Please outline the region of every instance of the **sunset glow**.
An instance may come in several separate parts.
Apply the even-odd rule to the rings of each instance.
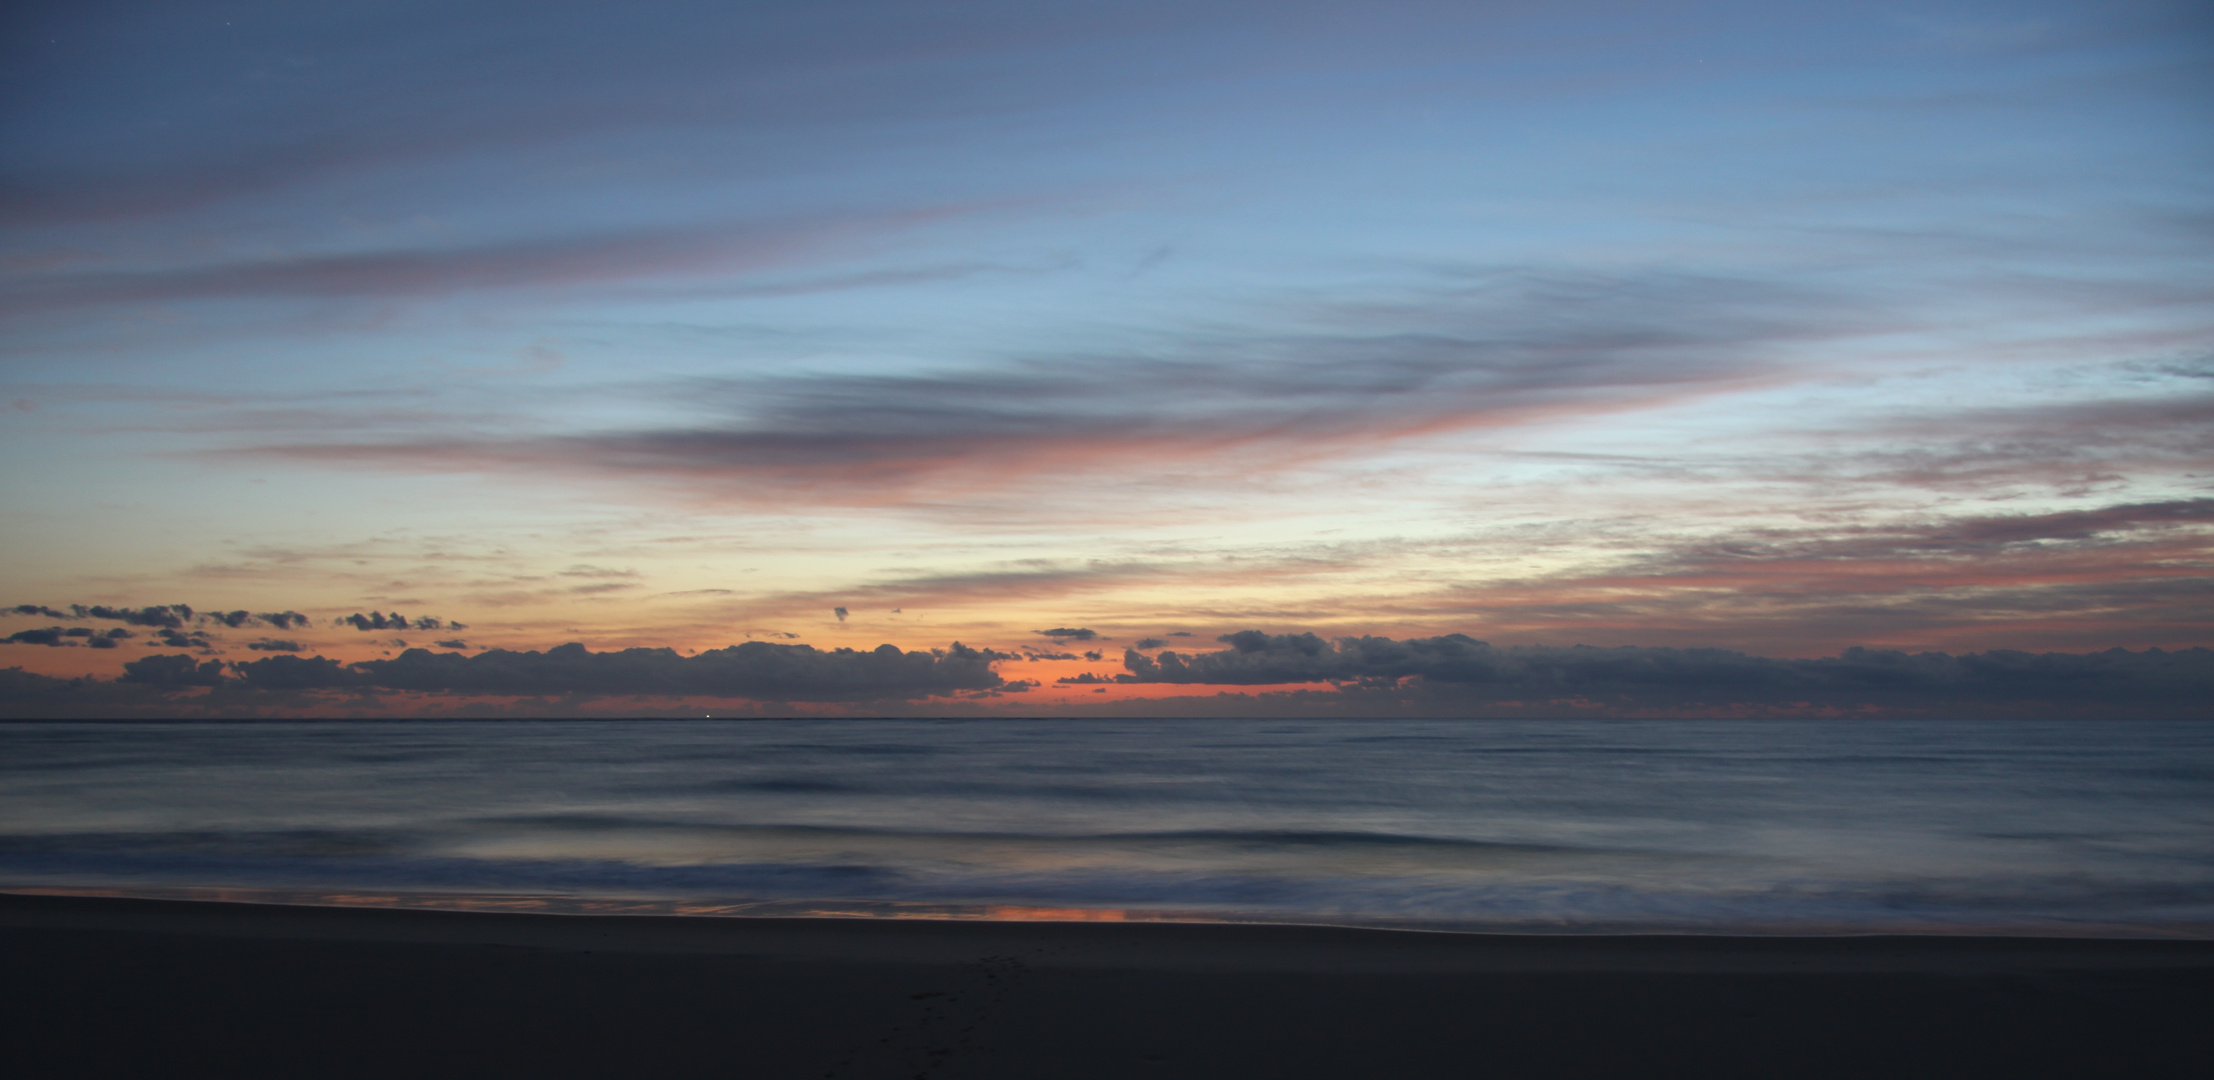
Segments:
[[[2214,34],[2199,4],[1963,3],[1902,5],[1078,4],[661,6],[622,15],[574,5],[130,6],[128,18],[44,5],[10,21],[0,112],[0,442],[9,515],[0,579],[7,715],[349,715],[1766,714],[2092,707],[2014,675],[1845,653],[2058,653],[2133,708],[2202,710],[2214,621],[2214,248],[2209,239]],[[1389,639],[1433,659],[1349,659],[1358,639]],[[1622,651],[1603,672],[1573,646]]]

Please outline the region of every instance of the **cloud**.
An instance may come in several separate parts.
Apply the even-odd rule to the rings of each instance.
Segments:
[[[122,20],[60,10],[40,15],[37,26],[84,51],[18,50],[24,80],[53,88],[51,96],[23,106],[24,123],[83,125],[81,139],[41,141],[40,152],[10,163],[0,221],[14,226],[130,222],[283,201],[301,191],[370,177],[393,193],[464,183],[499,192],[536,177],[543,186],[608,195],[595,169],[578,174],[545,171],[586,147],[594,155],[638,150],[640,134],[668,133],[676,161],[738,181],[757,168],[759,139],[774,138],[807,161],[834,148],[810,141],[810,129],[836,131],[835,144],[869,143],[890,124],[1022,113],[1096,92],[1104,80],[1154,79],[1102,54],[1099,44],[1161,23],[1162,12],[1084,13],[1057,6],[991,4],[932,12],[926,17],[888,9],[861,23],[810,6],[646,9],[613,23],[584,8],[541,7],[520,27],[513,6],[308,10],[269,5],[235,24],[149,9]],[[96,88],[120,84],[133,92],[103,98]],[[1018,73],[1023,79],[1013,95],[1004,79]],[[220,84],[218,96],[193,96]]]
[[[1138,640],[1132,647],[1138,649],[1154,649],[1163,647],[1168,644],[1167,640],[1159,637],[1146,637]]]
[[[1663,272],[1605,274],[1512,268],[1435,276],[1393,302],[1329,306],[1306,298],[1252,315],[1259,329],[1173,336],[1134,354],[1013,358],[960,370],[908,375],[804,374],[738,379],[693,378],[658,390],[664,405],[702,418],[637,429],[492,438],[288,439],[225,453],[429,472],[481,471],[655,479],[712,498],[872,505],[963,499],[1043,473],[1120,472],[1169,462],[1188,477],[1203,471],[1233,477],[1322,465],[1430,435],[1648,408],[1783,377],[1778,357],[1797,346],[1866,331],[1851,301],[1765,281]]]
[[[841,606],[833,608],[833,612],[838,622],[843,623],[847,621],[849,615],[847,608]]]
[[[1658,537],[1647,552],[1546,577],[1460,583],[1391,601],[1392,616],[1431,625],[1478,621],[1491,635],[1576,636],[1621,644],[1670,635],[1680,641],[1773,649],[1832,650],[1856,641],[1949,648],[1963,641],[2027,649],[2196,644],[2214,630],[2214,498],[2139,502],[2032,514],[1989,514],[1849,524],[1815,518],[1806,526],[1748,529],[1702,537]]]
[[[202,631],[185,632],[165,627],[155,631],[156,643],[170,648],[196,648],[205,649],[212,646],[212,640],[208,634]]]
[[[849,702],[905,701],[1009,688],[990,666],[1013,655],[955,643],[946,649],[904,652],[888,644],[866,651],[751,642],[685,657],[669,649],[637,649],[595,653],[576,643],[542,652],[488,650],[472,655],[409,649],[396,658],[347,663],[318,656],[275,655],[252,661],[196,661],[187,655],[154,655],[127,663],[120,683],[171,690],[214,688],[220,695],[200,703],[228,701],[241,710],[255,706],[249,692],[330,690],[415,692],[442,695],[592,698],[599,697],[731,697],[768,701]],[[1014,683],[1016,691],[1036,686]]]
[[[349,626],[364,632],[386,630],[431,630],[465,628],[460,624],[449,625],[438,617],[419,617],[412,620],[399,613],[384,614],[373,611],[367,614],[355,613],[335,620],[334,625]]]
[[[856,596],[869,598],[871,605],[934,608],[969,606],[984,602],[1063,597],[1073,593],[1108,590],[1186,579],[1198,572],[1219,581],[1246,568],[1229,566],[1218,560],[1201,567],[1167,567],[1148,563],[1091,561],[1069,565],[1023,565],[1019,568],[914,575],[871,584],[843,586],[833,591],[784,593],[761,597],[752,606],[757,610],[790,614],[816,610],[833,598],[858,607]]]
[[[1324,639],[1312,633],[1272,634],[1251,630],[1220,636],[1230,649],[1189,655],[1168,651],[1154,658],[1127,649],[1119,682],[1200,685],[1275,685],[1324,682],[1374,690],[1395,689],[1407,680],[1450,688],[1462,699],[1493,702],[1581,700],[1603,702],[1618,712],[1759,703],[1847,709],[1874,707],[1941,713],[1947,707],[2119,706],[2134,703],[2214,710],[2214,650],[2115,650],[2086,654],[1997,651],[1959,655],[1851,649],[1828,659],[1774,659],[1724,650],[1626,646],[1615,648],[1521,646],[1503,649],[1460,634],[1402,640],[1378,637]]]
[[[295,300],[427,298],[491,290],[606,284],[622,280],[690,274],[756,271],[795,263],[807,250],[854,235],[893,230],[947,217],[971,208],[931,207],[890,212],[854,213],[801,222],[698,224],[684,227],[619,229],[590,234],[376,250],[303,254],[141,270],[82,270],[16,278],[0,291],[0,313],[51,313],[113,304],[238,299],[290,299]]]
[[[1080,641],[1090,641],[1100,638],[1096,632],[1088,628],[1053,628],[1055,629],[1033,631],[1036,634],[1052,638],[1059,642],[1071,640]]]
[[[150,606],[137,609],[121,609],[104,606],[73,605],[71,609],[78,618],[90,617],[124,622],[130,625],[177,630],[194,618],[194,611],[189,605],[179,604]]]
[[[61,627],[46,628],[20,631],[0,640],[9,644],[25,644],[57,647],[65,644]]]
[[[262,623],[280,630],[306,627],[308,617],[292,611],[253,614],[243,610],[225,611],[197,611],[188,604],[157,605],[135,608],[98,605],[71,604],[66,611],[35,604],[18,604],[4,613],[67,619],[93,618],[124,622],[133,625],[181,630],[189,623],[214,624],[234,629]]]
[[[337,661],[318,656],[310,657],[280,655],[249,662],[233,662],[229,667],[243,686],[263,690],[300,690],[368,687],[371,680]]]
[[[1715,568],[1769,564],[1828,565],[1862,571],[1907,562],[1986,563],[1992,559],[2107,553],[2142,544],[2179,544],[2178,553],[2194,549],[2206,554],[2214,519],[2214,498],[2196,498],[2034,514],[1983,515],[1887,525],[1833,526],[1794,533],[1774,529],[1721,542],[1684,545],[1651,562],[1646,569],[1657,575],[1698,574]]]
[[[641,576],[637,571],[625,569],[621,570],[585,564],[577,564],[558,572],[558,576],[567,577],[600,579],[615,578],[635,578]]]
[[[2214,395],[2189,386],[2172,386],[2163,394],[2111,396],[2085,401],[1947,410],[1899,410],[1876,423],[1855,429],[1814,433],[1833,445],[1811,458],[1784,454],[1749,468],[1756,475],[1808,484],[1869,483],[1951,491],[1977,491],[2023,484],[2062,490],[2093,490],[2122,475],[2191,474],[2214,452]]]
[[[303,650],[299,642],[285,639],[274,639],[265,637],[248,643],[246,647],[251,650],[269,652],[297,653]]]
[[[224,662],[214,660],[197,663],[186,655],[152,655],[124,664],[125,672],[120,681],[169,688],[220,686],[223,682]]]
[[[469,648],[465,641],[460,639],[449,639],[434,642],[434,645],[440,648],[458,650]]]
[[[990,664],[1010,655],[956,644],[943,652],[903,651],[888,644],[866,652],[843,648],[824,651],[809,646],[750,642],[685,657],[669,649],[636,649],[597,654],[576,643],[538,653],[495,649],[468,656],[412,648],[397,658],[356,663],[366,682],[385,689],[480,695],[539,695],[558,694],[734,697],[792,701],[843,701],[906,700],[967,690],[994,689],[1004,684]]]

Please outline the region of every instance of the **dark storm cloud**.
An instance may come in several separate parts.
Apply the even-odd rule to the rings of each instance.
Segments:
[[[1080,641],[1090,641],[1100,638],[1096,632],[1088,628],[1055,628],[1051,629],[1034,631],[1037,635],[1046,636],[1060,642],[1071,640]]]
[[[73,614],[34,604],[19,604],[10,609],[13,614],[44,617],[49,618],[73,618]]]
[[[2154,704],[2214,709],[2214,651],[2111,650],[2092,654],[1993,652],[1958,655],[1851,649],[1833,658],[1770,659],[1718,649],[1546,647],[1499,647],[1462,635],[1399,640],[1377,637],[1325,639],[1310,633],[1273,635],[1256,630],[1219,637],[1230,649],[1189,655],[1168,651],[1153,658],[1126,650],[1122,682],[1209,685],[1262,685],[1325,682],[1386,689],[1408,680],[1451,688],[1466,699],[1484,701],[1585,699],[1632,711],[1641,706],[1675,709],[1690,706],[1721,708],[1744,703],[1791,703],[1812,708],[1886,707],[1940,711],[1949,706]]]
[[[1138,649],[1154,649],[1163,647],[1168,644],[1166,639],[1158,637],[1146,637],[1138,640],[1132,647]]]
[[[58,627],[45,628],[20,631],[8,636],[0,641],[9,644],[25,644],[57,647],[64,644],[64,631]]]
[[[293,653],[302,652],[302,647],[299,642],[285,639],[261,638],[247,644],[247,648],[255,651]]]
[[[751,642],[685,657],[669,649],[634,649],[596,654],[575,643],[539,653],[493,649],[470,656],[411,649],[397,658],[356,663],[366,682],[385,689],[484,695],[537,695],[560,694],[738,697],[772,700],[813,701],[906,700],[957,691],[997,688],[1004,681],[989,667],[994,660],[1011,658],[1006,654],[954,645],[942,652],[904,651],[888,644],[869,651]]]
[[[468,647],[465,641],[460,639],[450,639],[446,640],[435,641],[434,645],[440,648],[458,650],[465,649]]]

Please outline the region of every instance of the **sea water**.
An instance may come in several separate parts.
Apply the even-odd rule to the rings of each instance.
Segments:
[[[1518,931],[2075,933],[2214,936],[2214,724],[2193,722],[1630,720],[1619,721],[829,720],[144,723],[0,724],[0,888],[586,911],[1256,920]]]

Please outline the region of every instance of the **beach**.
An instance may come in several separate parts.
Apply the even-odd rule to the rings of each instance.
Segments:
[[[1084,1077],[1609,1076],[2197,1076],[2214,1041],[2214,941],[1921,936],[1804,937],[1492,935],[1251,924],[588,916],[261,905],[71,896],[0,895],[0,934],[9,968],[1,1008],[14,1075],[65,1077],[199,1072],[230,1076]]]

